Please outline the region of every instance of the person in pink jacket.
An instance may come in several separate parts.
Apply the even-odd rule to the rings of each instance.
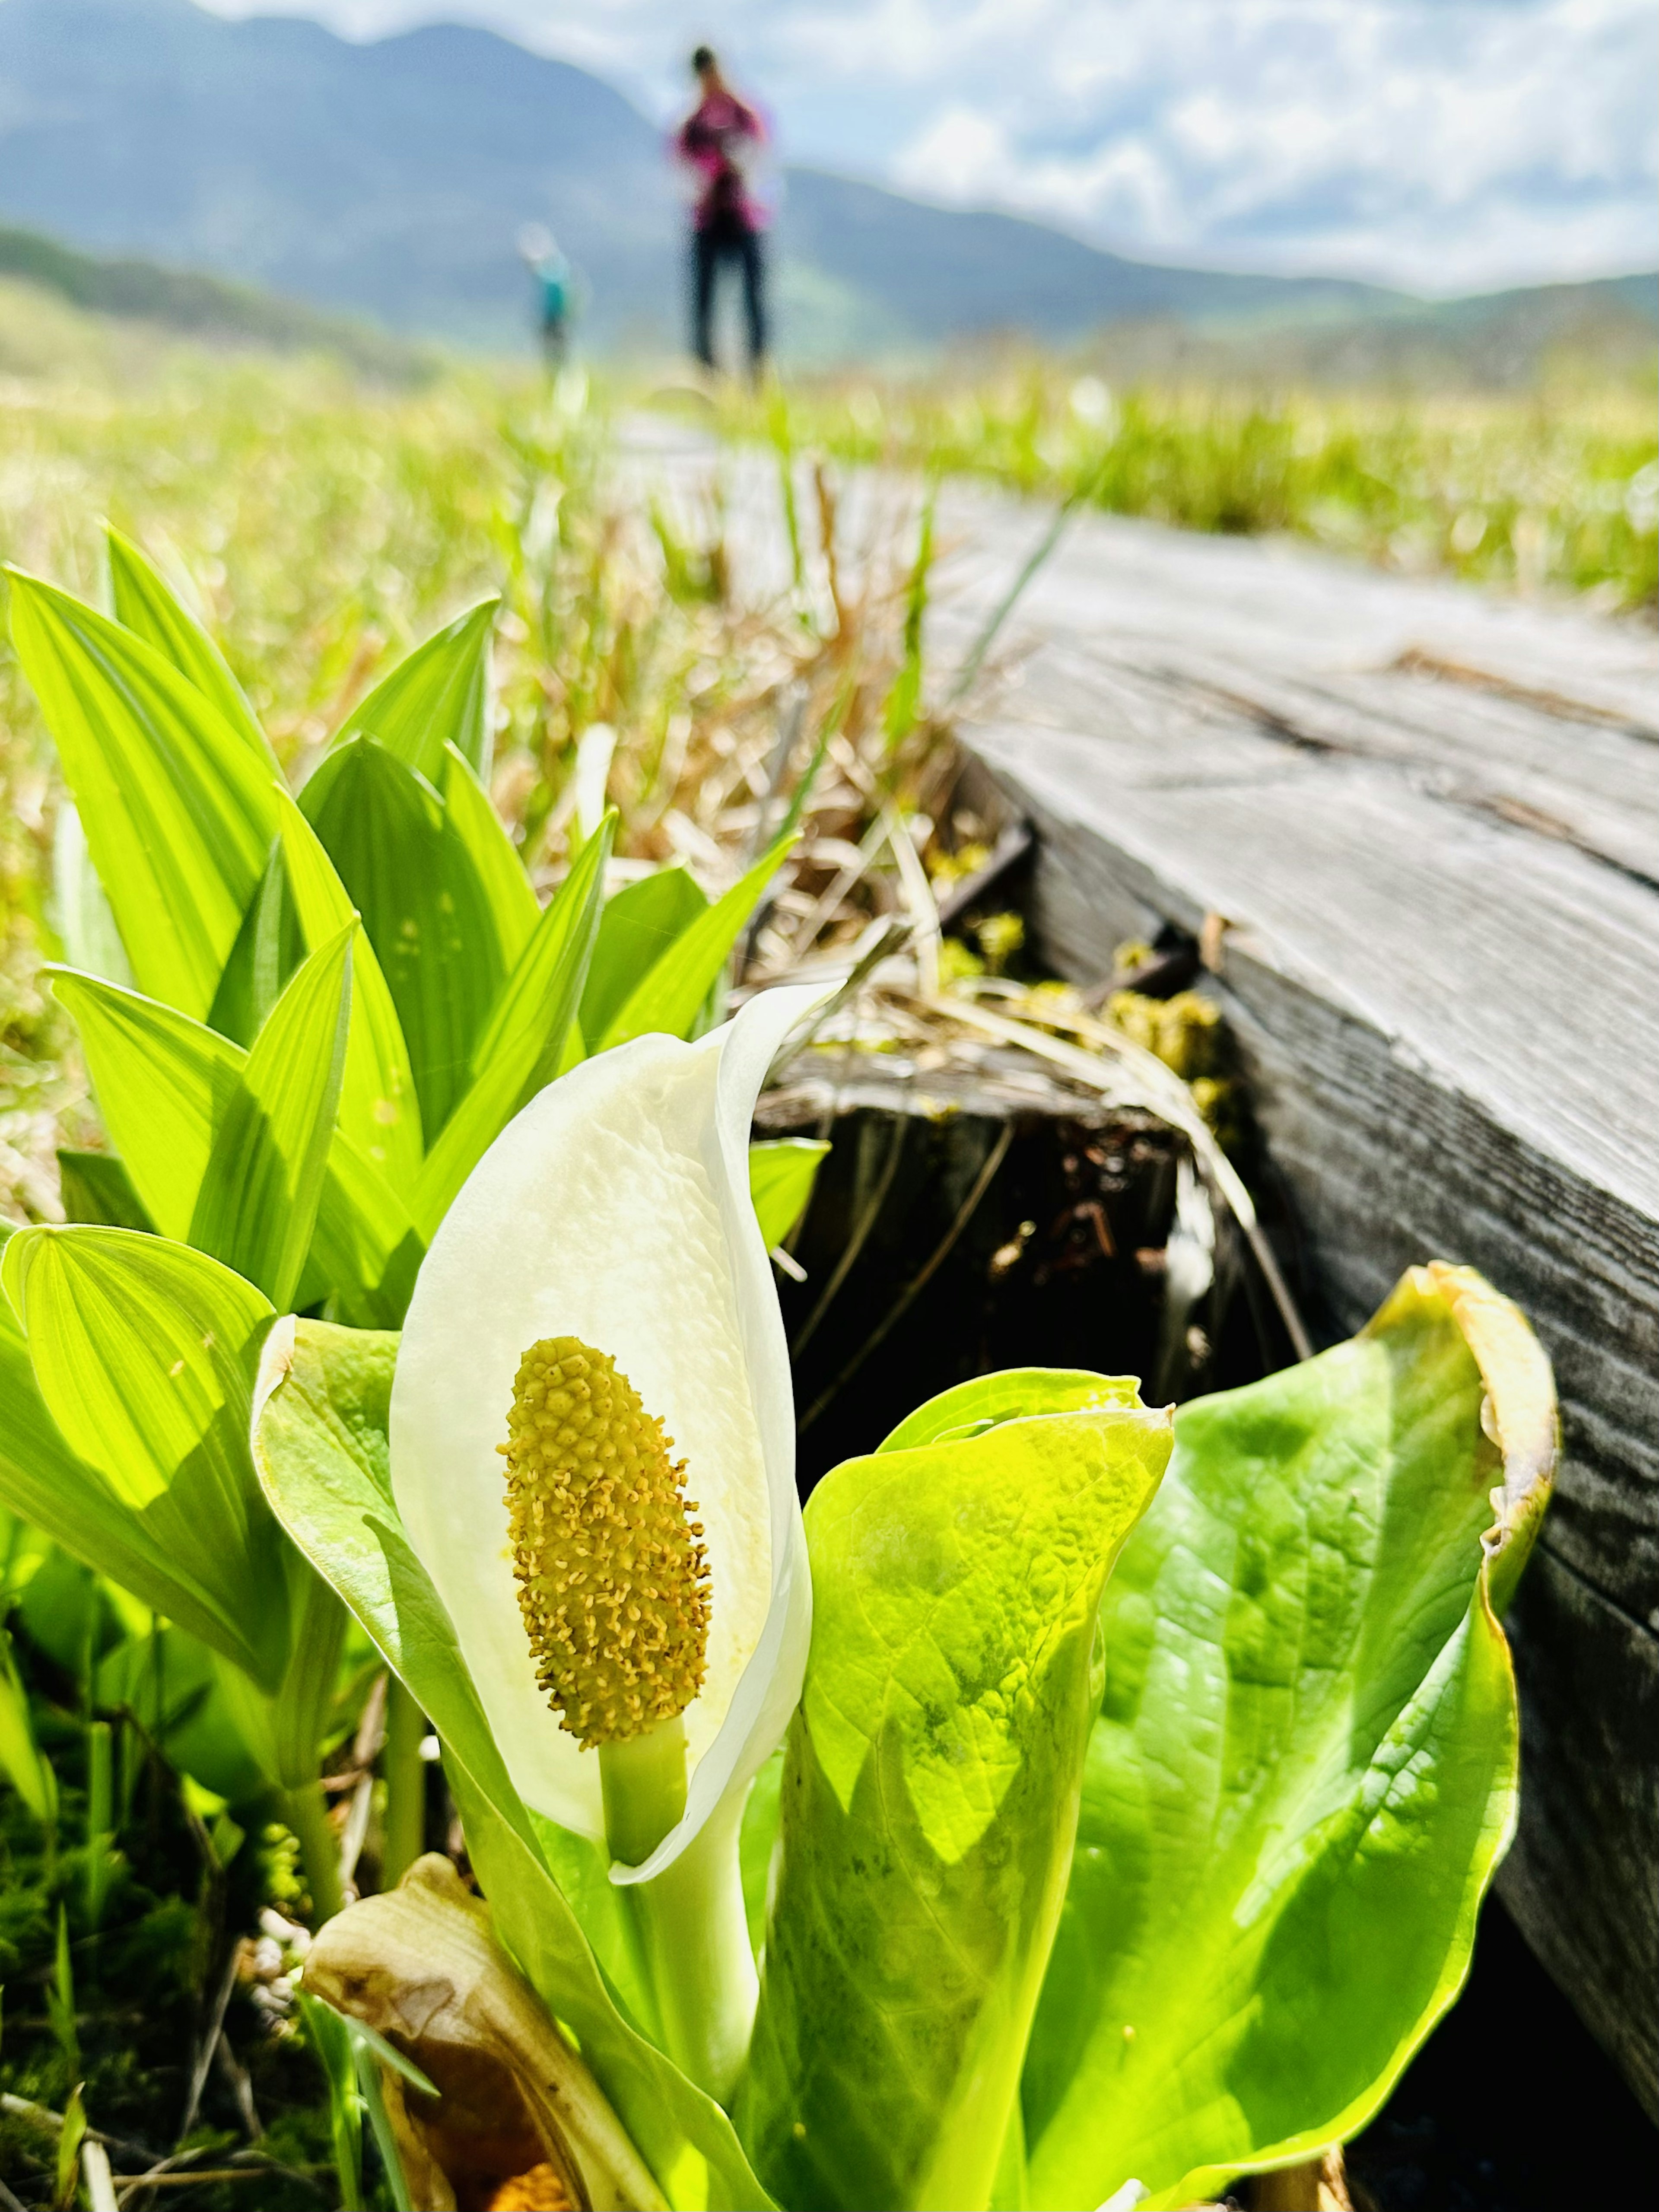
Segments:
[[[727,86],[713,51],[700,46],[691,58],[699,94],[696,105],[676,134],[673,150],[694,194],[692,271],[692,341],[696,357],[711,369],[714,367],[712,325],[717,281],[722,265],[735,265],[742,278],[750,373],[758,380],[768,349],[763,234],[765,214],[750,181],[768,137],[761,116]]]

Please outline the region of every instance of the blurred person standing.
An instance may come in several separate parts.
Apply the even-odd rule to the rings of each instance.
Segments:
[[[722,265],[734,264],[742,276],[750,375],[759,380],[768,349],[763,231],[766,216],[753,180],[768,142],[760,114],[727,86],[713,51],[703,45],[690,58],[698,88],[698,101],[674,137],[674,153],[693,194],[692,289],[692,350],[706,368],[714,368],[713,319],[718,276]]]
[[[533,222],[524,225],[518,234],[519,251],[536,285],[541,345],[546,366],[554,372],[563,367],[569,357],[574,322],[579,313],[581,279],[544,225]]]

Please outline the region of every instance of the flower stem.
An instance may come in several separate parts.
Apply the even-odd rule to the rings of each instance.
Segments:
[[[599,1753],[606,1838],[613,1859],[630,1866],[641,1863],[684,1814],[686,1799],[686,1748],[683,1720],[677,1717],[625,1741],[600,1745]]]
[[[329,1819],[320,1784],[313,1781],[286,1792],[285,1809],[287,1823],[298,1839],[316,1925],[320,1926],[343,1909],[343,1896],[340,1869],[340,1845]]]
[[[395,1673],[388,1682],[386,1735],[380,1759],[386,1788],[381,1887],[393,1888],[424,1847],[426,1773],[419,1747],[424,1729],[424,1717]]]
[[[720,1807],[671,1865],[653,1881],[621,1886],[652,1986],[667,2052],[690,2077],[719,2101],[730,2096],[747,2051],[757,1996],[757,1978],[747,1931],[738,1848],[743,1805]],[[613,1860],[630,1866],[642,1863],[683,1814],[686,1791],[684,1726],[678,1718],[624,1744],[601,1746],[599,1754],[607,1837]]]

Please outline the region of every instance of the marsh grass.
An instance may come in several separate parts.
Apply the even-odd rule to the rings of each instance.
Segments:
[[[981,475],[1030,495],[1087,496],[1103,508],[1191,528],[1237,533],[1288,532],[1399,570],[1448,573],[1498,588],[1586,594],[1601,611],[1653,610],[1659,600],[1659,447],[1650,385],[1553,386],[1526,395],[1351,396],[1199,387],[1111,389],[1095,375],[1029,362],[974,375],[879,384],[869,379],[818,379],[791,395],[793,436],[844,460]]]

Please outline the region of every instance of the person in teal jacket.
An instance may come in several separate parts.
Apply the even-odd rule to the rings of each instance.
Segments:
[[[519,234],[519,249],[537,287],[540,340],[544,360],[550,369],[562,368],[569,357],[574,325],[579,313],[583,287],[580,274],[567,259],[550,230],[538,222],[526,225]]]

